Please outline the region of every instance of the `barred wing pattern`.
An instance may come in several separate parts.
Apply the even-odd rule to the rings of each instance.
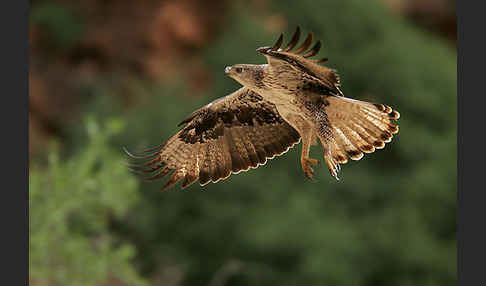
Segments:
[[[227,96],[216,100],[196,111],[179,124],[185,126],[166,142],[154,150],[146,156],[136,156],[127,152],[132,158],[140,160],[148,160],[144,162],[136,162],[132,167],[136,172],[148,174],[147,180],[161,179],[170,173],[169,181],[162,188],[166,189],[183,179],[182,188],[188,187],[199,179],[200,185],[225,179],[231,175],[265,164],[267,160],[283,154],[300,141],[300,134],[284,120],[278,113],[274,105],[265,100],[258,94],[244,87]]]
[[[333,162],[329,166],[331,172],[335,177],[339,169],[339,164],[347,163],[348,157],[353,160],[359,160],[363,157],[364,153],[371,153],[378,149],[384,148],[386,143],[391,142],[393,135],[399,132],[399,126],[395,124],[392,120],[398,120],[400,116],[399,112],[386,105],[366,102],[344,97],[327,97],[328,105],[324,108],[332,130],[332,139],[328,143]]]

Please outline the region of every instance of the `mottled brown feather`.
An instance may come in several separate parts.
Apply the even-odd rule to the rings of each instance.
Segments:
[[[170,138],[167,143],[154,153],[148,162],[141,165],[151,172],[157,172],[147,179],[151,180],[162,178],[172,172],[171,176],[163,188],[168,188],[182,180],[182,188],[187,187],[198,180],[201,185],[225,179],[233,173],[238,173],[265,164],[267,160],[284,153],[290,148],[300,141],[300,135],[278,113],[274,105],[264,100],[261,96],[246,88],[241,89],[223,98],[216,100],[194,112],[181,122],[183,128]]]
[[[321,42],[319,39],[307,53],[304,52],[311,46],[313,39],[313,33],[310,32],[300,47],[293,51],[292,48],[297,44],[300,33],[300,27],[297,28],[291,40],[285,49],[274,48],[278,45],[279,48],[283,41],[283,37],[282,33],[273,47],[263,47],[256,50],[265,55],[270,65],[276,65],[278,61],[283,61],[302,71],[333,90],[338,95],[343,95],[339,88],[340,84],[339,76],[335,70],[318,64],[327,61],[327,58],[323,58],[318,60],[310,59],[308,58],[315,56],[319,51],[321,47]]]

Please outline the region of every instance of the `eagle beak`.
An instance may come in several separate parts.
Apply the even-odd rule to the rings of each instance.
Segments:
[[[228,65],[225,69],[225,75],[229,75],[231,71],[231,67],[229,66]]]

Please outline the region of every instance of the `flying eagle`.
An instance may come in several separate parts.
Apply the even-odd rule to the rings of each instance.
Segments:
[[[306,177],[312,180],[313,172],[311,165],[317,165],[319,161],[309,157],[310,146],[320,143],[324,154],[324,160],[332,176],[337,179],[340,166],[348,161],[348,157],[353,160],[360,160],[364,153],[371,153],[384,147],[398,131],[398,125],[391,122],[399,118],[399,113],[387,105],[355,100],[344,96],[340,89],[339,77],[336,71],[319,64],[325,62],[327,58],[317,60],[309,58],[317,55],[322,43],[318,41],[309,49],[313,41],[313,33],[309,33],[300,47],[294,50],[299,41],[301,30],[298,26],[294,35],[285,48],[281,48],[283,41],[283,33],[272,47],[260,47],[256,51],[264,55],[269,63],[260,65],[238,64],[225,68],[225,74],[239,82],[244,87],[226,96],[218,99],[195,111],[178,125],[184,127],[158,147],[143,151],[143,156],[133,155],[125,150],[131,158],[147,160],[132,166],[135,171],[148,174],[147,180],[155,180],[171,174],[163,189],[168,188],[183,179],[182,188],[187,187],[197,181],[203,186],[210,182],[217,182],[230,176],[265,164],[268,160],[285,153],[302,140],[301,167]]]

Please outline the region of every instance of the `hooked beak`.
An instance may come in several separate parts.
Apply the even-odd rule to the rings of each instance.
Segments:
[[[225,71],[225,75],[229,75],[231,71],[231,67],[229,66],[227,66],[224,71]]]

